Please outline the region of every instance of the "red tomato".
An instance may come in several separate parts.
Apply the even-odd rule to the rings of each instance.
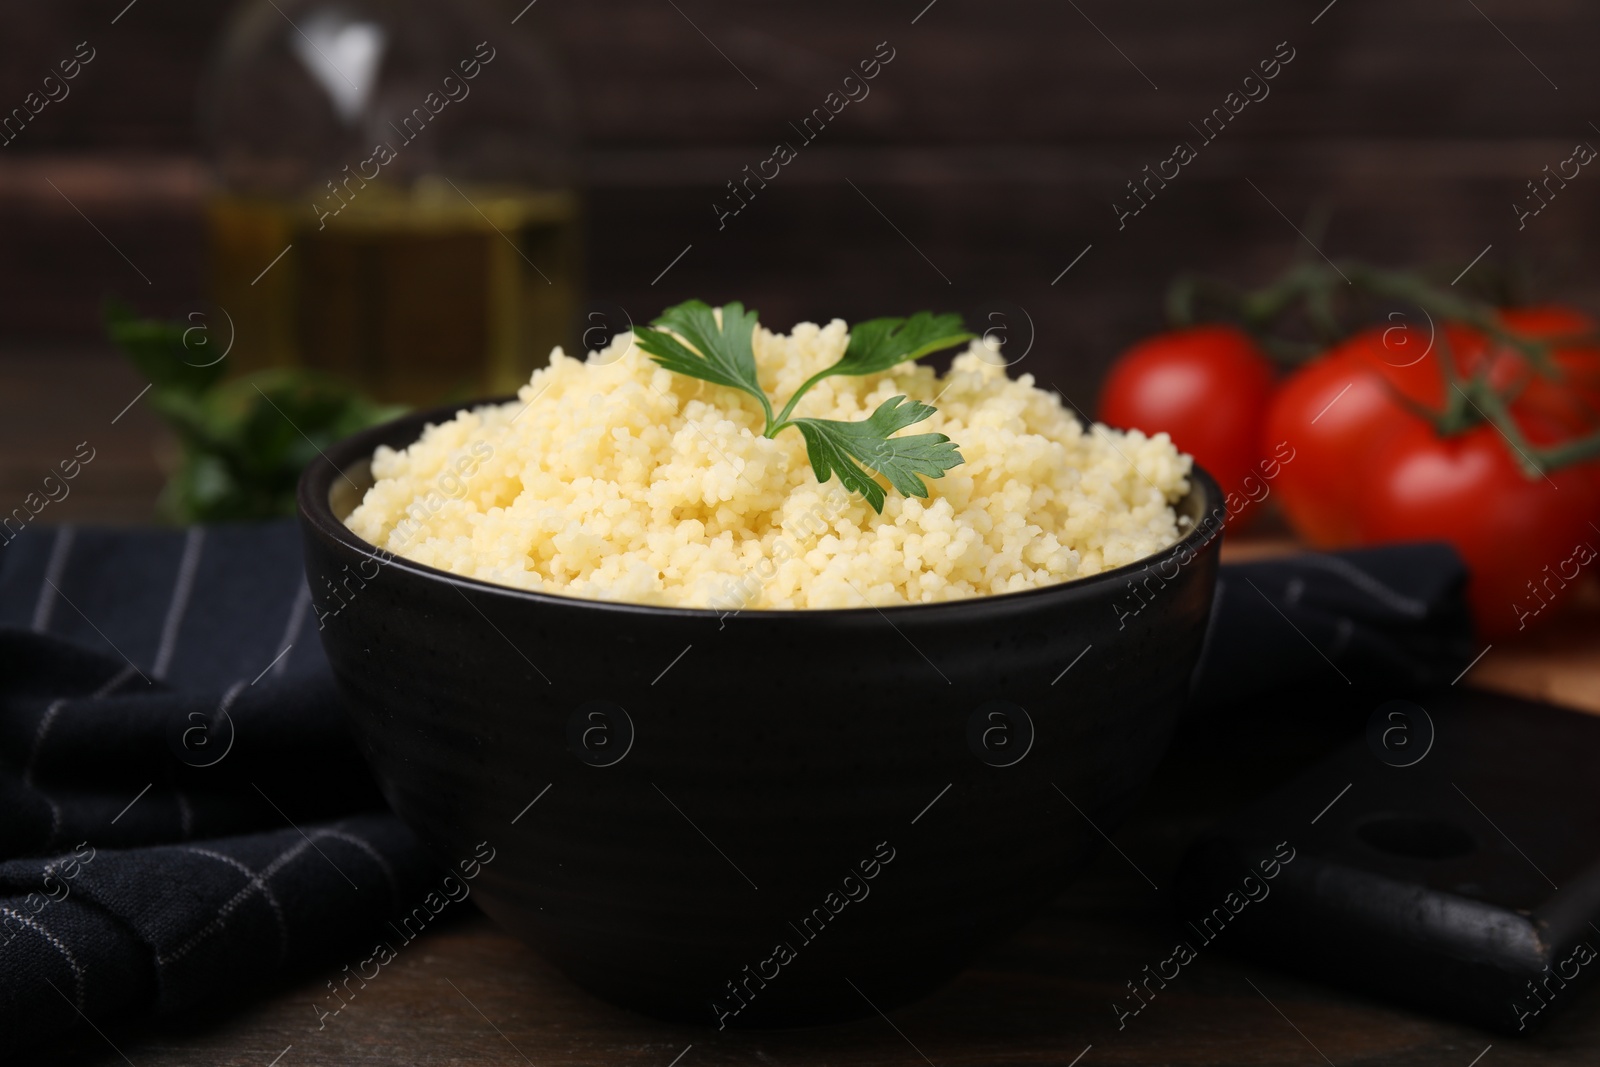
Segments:
[[[1348,473],[1357,502],[1359,532],[1364,541],[1448,541],[1459,551],[1472,573],[1467,593],[1481,636],[1490,641],[1545,622],[1595,553],[1590,523],[1600,502],[1590,481],[1580,472],[1562,469],[1544,478],[1527,476],[1497,429],[1487,424],[1441,440],[1427,422],[1415,419],[1382,437]]]
[[[1428,410],[1437,410],[1445,404],[1446,383],[1439,362],[1448,357],[1459,375],[1465,375],[1484,363],[1489,348],[1486,337],[1472,329],[1455,323],[1432,324],[1426,329],[1419,325],[1398,323],[1366,330],[1353,336],[1339,347],[1358,353],[1405,399]],[[1507,381],[1511,371],[1505,370],[1498,374],[1496,381]]]
[[[1600,327],[1592,317],[1570,308],[1552,305],[1540,307],[1505,309],[1499,314],[1504,325],[1519,335],[1558,343],[1550,357],[1561,378],[1551,378],[1537,374],[1520,353],[1506,352],[1500,354],[1516,380],[1524,384],[1515,407],[1549,416],[1571,433],[1583,433],[1600,427]]]
[[[1588,463],[1530,479],[1510,445],[1493,425],[1482,425],[1444,439],[1418,410],[1438,410],[1447,399],[1439,361],[1449,357],[1463,377],[1485,371],[1496,388],[1524,387],[1511,412],[1530,442],[1543,446],[1572,436],[1575,393],[1582,400],[1580,372],[1593,371],[1600,386],[1600,357],[1581,348],[1563,350],[1557,360],[1578,384],[1536,389],[1523,358],[1463,327],[1447,324],[1434,331],[1403,324],[1364,330],[1291,376],[1279,389],[1264,424],[1263,447],[1285,443],[1295,451],[1277,481],[1277,494],[1292,525],[1303,538],[1321,549],[1384,541],[1441,540],[1454,545],[1472,571],[1468,595],[1480,631],[1490,641],[1547,621],[1574,582],[1582,579],[1600,541],[1589,523],[1600,518],[1600,464]],[[1583,318],[1563,309],[1505,313],[1508,326],[1542,336],[1567,336]]]
[[[1378,331],[1358,336],[1297,371],[1280,387],[1267,413],[1260,445],[1264,450],[1286,443],[1293,457],[1280,473],[1275,489],[1282,509],[1299,536],[1316,548],[1338,548],[1356,543],[1359,533],[1353,506],[1358,488],[1350,474],[1351,456],[1387,425],[1415,418],[1397,405],[1382,376],[1374,367],[1365,349],[1382,342]]]
[[[1600,432],[1600,324],[1582,312],[1558,304],[1534,307],[1504,309],[1498,313],[1504,326],[1522,336],[1551,342],[1550,359],[1556,373],[1554,377],[1539,373],[1524,354],[1510,346],[1497,344],[1486,350],[1492,384],[1511,395],[1510,412],[1533,442],[1544,446]],[[1575,465],[1600,492],[1600,459]],[[1482,360],[1468,370],[1475,370],[1482,366]]]
[[[1444,404],[1444,381],[1438,361],[1448,351],[1459,368],[1481,363],[1486,346],[1480,334],[1452,324],[1437,330],[1403,323],[1374,327],[1354,335],[1322,357],[1301,368],[1281,385],[1265,419],[1261,448],[1266,452],[1287,444],[1294,456],[1277,481],[1277,494],[1290,523],[1302,538],[1317,548],[1347,547],[1362,541],[1354,503],[1362,487],[1352,475],[1352,464],[1374,441],[1402,426],[1428,426],[1405,403],[1433,411]]]
[[[1261,483],[1256,467],[1264,454],[1258,451],[1259,429],[1273,390],[1273,368],[1249,334],[1229,325],[1207,325],[1161,333],[1135,344],[1117,359],[1103,387],[1099,405],[1099,418],[1111,426],[1154,434],[1165,430],[1179,449],[1190,454],[1227,492],[1247,501],[1251,485]],[[1255,472],[1256,482],[1245,482]]]

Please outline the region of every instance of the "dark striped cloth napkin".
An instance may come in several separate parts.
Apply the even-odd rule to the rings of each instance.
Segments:
[[[31,528],[0,549],[0,862],[0,1034],[20,1042],[111,1023],[131,1011],[174,1012],[223,998],[243,998],[262,983],[370,945],[385,920],[418,904],[443,876],[383,802],[354,747],[320,646],[294,527],[286,523],[177,531]]]
[[[408,831],[386,810],[349,736],[319,639],[292,522],[168,530],[109,530],[33,527],[0,547],[0,1029],[13,1048],[73,1029],[106,1028],[130,1013],[170,1013],[246,996],[251,989],[370,946],[387,919],[415,907],[443,875]],[[1413,546],[1226,567],[1197,684],[1199,698],[1215,703],[1282,684],[1416,688],[1449,680],[1470,655],[1461,563],[1447,547]],[[1127,614],[1143,602],[1131,585]]]

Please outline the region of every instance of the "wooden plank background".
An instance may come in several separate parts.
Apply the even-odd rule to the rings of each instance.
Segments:
[[[643,316],[686,296],[747,299],[772,322],[935,306],[1007,314],[1012,338],[1034,335],[1026,369],[1084,403],[1115,349],[1158,324],[1160,291],[1177,270],[1198,269],[1259,282],[1304,246],[1294,229],[1317,203],[1334,212],[1322,246],[1329,255],[1460,268],[1493,243],[1478,271],[1512,260],[1528,264],[1544,292],[1594,302],[1600,271],[1582,251],[1600,235],[1599,176],[1585,173],[1521,233],[1511,207],[1533,177],[1597,133],[1595,41],[1600,39],[1600,9],[1571,0],[1424,0],[1209,4],[940,0],[787,3],[720,0],[541,0],[511,26],[524,0],[496,0],[489,17],[505,37],[538,36],[558,55],[572,85],[585,150],[589,295]],[[230,7],[187,0],[140,0],[111,24],[126,0],[62,0],[12,11],[0,42],[0,107],[20,103],[53,63],[86,39],[98,52],[65,101],[49,106],[0,157],[0,343],[95,342],[97,302],[113,290],[178,311],[204,291],[198,203],[204,183],[194,115],[201,74]],[[852,105],[720,233],[711,205],[726,181],[756,161],[882,40],[896,50],[865,101]],[[1283,41],[1296,52],[1263,101],[1252,104],[1120,233],[1112,203],[1146,163],[1156,163]],[[65,199],[69,197],[155,284],[148,286]],[[693,246],[658,286],[650,283],[686,246]],[[1092,249],[1057,284],[1051,282],[1088,245]]]

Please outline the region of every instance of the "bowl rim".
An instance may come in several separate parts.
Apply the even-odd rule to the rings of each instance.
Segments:
[[[517,400],[514,395],[447,404],[416,410],[358,432],[331,445],[304,469],[296,487],[297,512],[303,526],[343,549],[427,581],[449,584],[463,590],[555,607],[607,611],[626,615],[712,619],[745,616],[752,618],[782,620],[858,617],[872,613],[906,620],[980,610],[991,605],[1020,606],[1056,599],[1076,600],[1121,584],[1123,580],[1189,552],[1192,560],[1221,539],[1228,519],[1223,493],[1211,475],[1196,463],[1191,466],[1189,491],[1179,502],[1199,493],[1199,521],[1172,545],[1111,570],[1024,590],[925,603],[837,608],[745,608],[726,610],[584,598],[513,587],[455,574],[381,549],[360,537],[335,515],[329,494],[335,478],[349,479],[343,470],[372,456],[379,444],[402,449],[418,439],[425,426],[445,422],[461,413]],[[1216,516],[1217,522],[1208,528],[1204,518]]]

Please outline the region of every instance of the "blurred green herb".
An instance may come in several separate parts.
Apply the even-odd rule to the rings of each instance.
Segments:
[[[879,318],[853,326],[844,356],[803,383],[778,414],[759,383],[751,341],[759,314],[736,301],[723,306],[720,320],[706,303],[692,300],[666,309],[651,325],[664,329],[636,328],[637,343],[658,364],[676,373],[741,390],[759,401],[766,419],[763,435],[769,438],[793,425],[806,439],[809,460],[820,483],[838,474],[843,485],[860,494],[880,514],[887,496],[868,470],[883,477],[904,496],[928,497],[922,476],[936,478],[965,461],[947,435],[932,433],[892,439],[891,435],[932,415],[936,408],[899,395],[884,402],[866,419],[855,422],[789,417],[802,396],[817,383],[833,375],[868,376],[974,338],[957,315],[920,312],[908,318]]]
[[[272,518],[295,513],[295,488],[301,471],[324,450],[343,437],[403,413],[405,408],[381,404],[324,375],[301,369],[272,369],[224,381],[225,361],[204,326],[140,318],[125,303],[108,302],[103,316],[109,336],[151,384],[147,400],[177,436],[182,450],[158,503],[163,517],[176,522],[207,522]]]

